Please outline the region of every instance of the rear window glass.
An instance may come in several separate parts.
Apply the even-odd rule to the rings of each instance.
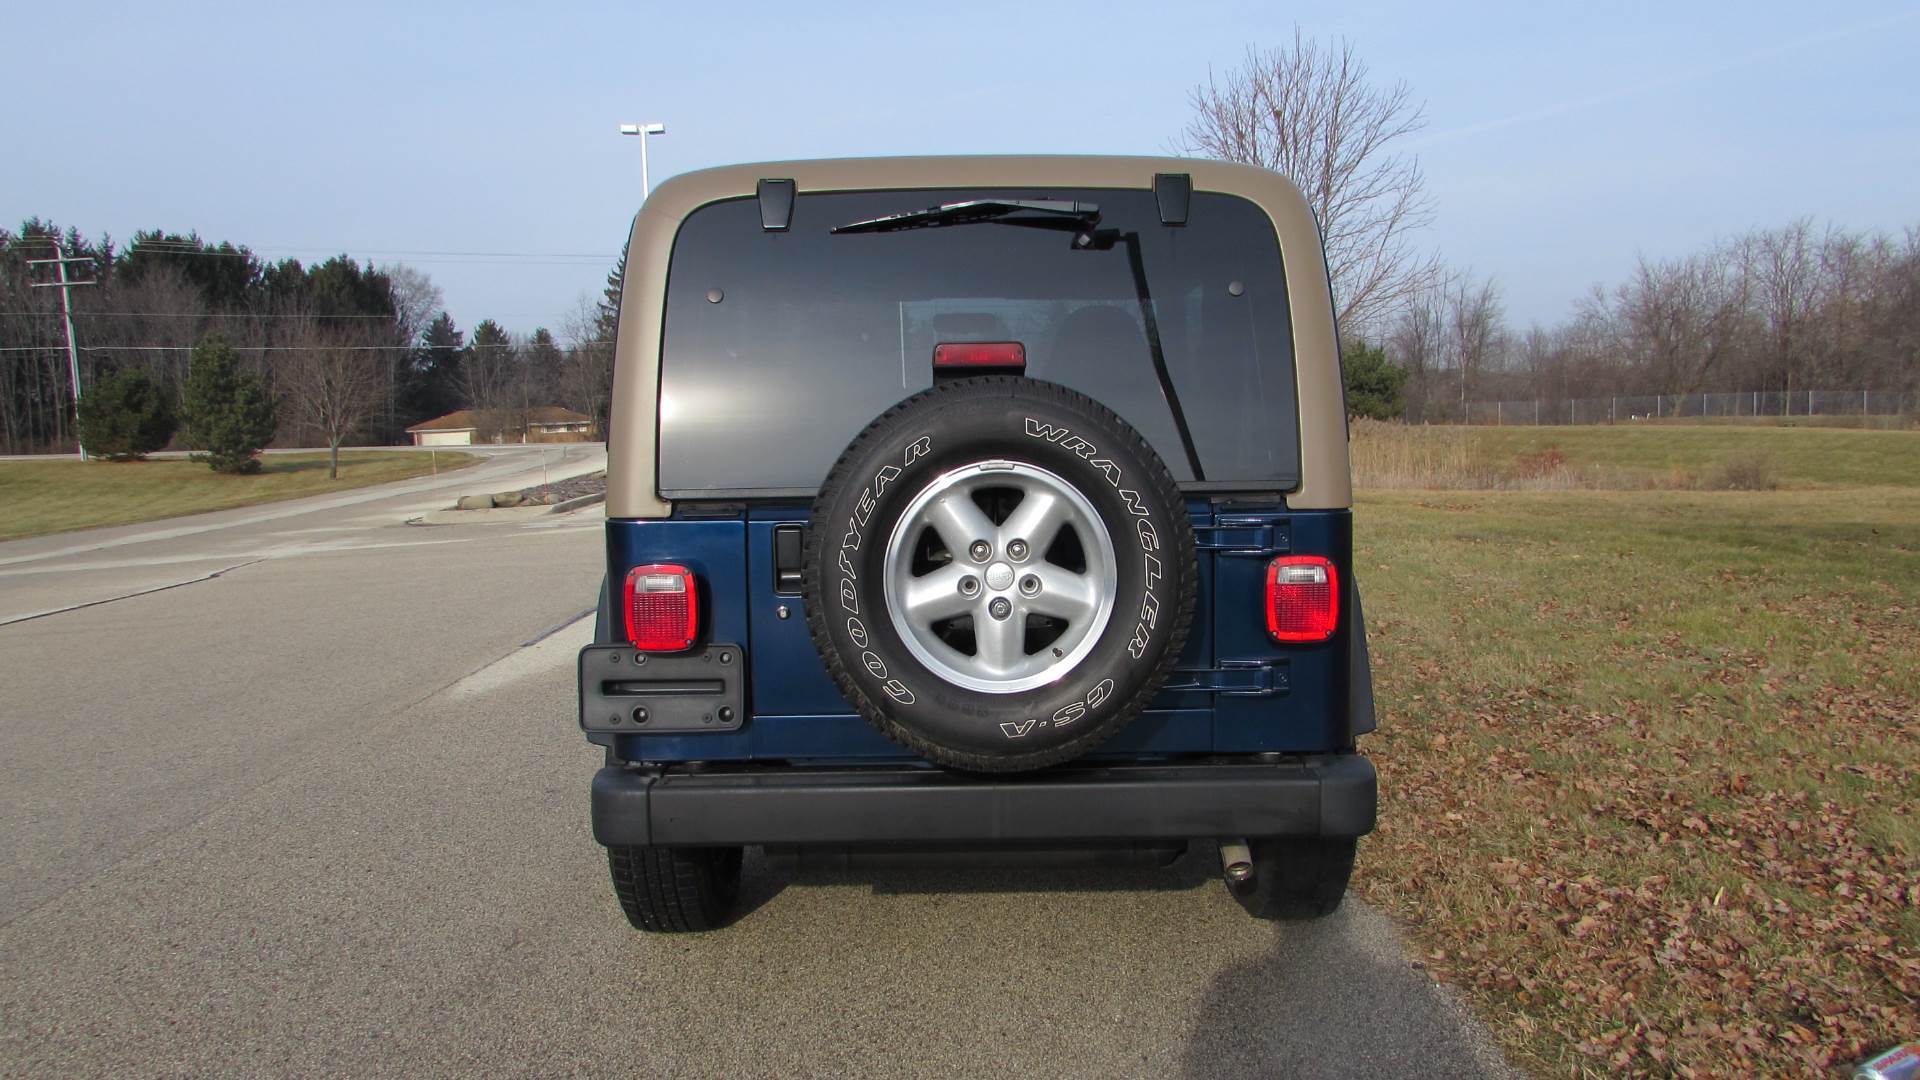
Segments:
[[[1151,191],[973,190],[802,194],[787,232],[763,231],[756,199],[709,204],[688,216],[674,243],[664,316],[658,460],[660,490],[669,497],[716,493],[759,495],[812,493],[848,442],[878,414],[932,383],[933,346],[944,342],[1017,341],[1026,347],[1028,376],[1061,383],[1095,398],[1139,430],[1179,480],[1287,489],[1298,484],[1298,456],[1291,334],[1281,257],[1271,222],[1259,207],[1234,195],[1195,192],[1186,226],[1163,226]],[[831,235],[832,226],[981,198],[1075,200],[1099,205],[1099,228],[1134,238],[1170,376],[1204,475],[1195,477],[1153,366],[1130,242],[1080,251],[1068,232],[995,223]]]

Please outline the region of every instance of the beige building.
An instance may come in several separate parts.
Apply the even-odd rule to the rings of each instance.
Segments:
[[[583,442],[591,440],[593,423],[591,416],[558,406],[540,406],[526,410],[461,410],[423,422],[407,429],[415,446],[462,446],[466,445],[541,442]]]

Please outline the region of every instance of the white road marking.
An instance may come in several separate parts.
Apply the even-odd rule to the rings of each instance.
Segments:
[[[488,694],[527,677],[573,664],[580,649],[592,643],[594,615],[589,613],[529,646],[523,647],[465,677],[447,688],[446,694],[456,699],[468,699]]]
[[[337,541],[305,544],[288,544],[265,548],[241,549],[214,554],[200,554],[60,564],[56,566],[35,566],[0,570],[0,578],[88,571],[122,570],[191,563],[222,561],[250,557],[255,561],[374,549],[468,543],[479,537],[450,537],[442,539],[358,543]]]
[[[0,627],[53,615],[74,611],[176,588],[185,585],[214,579],[232,571],[264,561],[256,559],[233,564],[203,575],[149,587],[126,593],[70,605],[17,615],[0,615]]]

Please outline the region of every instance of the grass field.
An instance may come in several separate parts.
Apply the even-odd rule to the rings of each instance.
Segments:
[[[1382,770],[1381,829],[1363,844],[1356,888],[1405,922],[1433,972],[1467,991],[1519,1062],[1542,1075],[1816,1075],[1920,1032],[1920,603],[1920,432],[1663,427],[1466,431],[1482,480],[1552,448],[1578,466],[1613,475],[1709,474],[1727,454],[1768,453],[1779,478],[1777,491],[1703,491],[1679,484],[1640,490],[1362,490],[1356,509],[1356,573],[1364,585],[1381,711],[1380,733],[1362,744]],[[1460,429],[1401,429],[1386,438],[1458,441]]]
[[[1429,427],[1357,421],[1353,428],[1353,453],[1356,484],[1363,488],[1610,489],[1622,490],[1723,488],[1745,486],[1725,483],[1729,469],[1756,468],[1770,483],[1787,489],[1836,485],[1920,487],[1920,434],[1912,431],[1811,427],[1655,424],[1571,427]]]
[[[7,508],[0,518],[0,541],[101,526],[126,524],[343,490],[423,475],[435,468],[430,456],[411,452],[351,451],[340,454],[340,477],[328,480],[326,453],[262,455],[263,472],[241,476],[215,474],[204,464],[176,458],[123,463],[78,460],[0,461],[0,504]],[[477,457],[457,452],[436,453],[439,471],[471,464]]]

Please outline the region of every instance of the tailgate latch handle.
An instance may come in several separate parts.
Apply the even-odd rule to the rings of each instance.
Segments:
[[[802,527],[798,525],[778,525],[773,531],[774,574],[775,592],[780,595],[798,596],[802,591],[802,561],[803,539]]]

